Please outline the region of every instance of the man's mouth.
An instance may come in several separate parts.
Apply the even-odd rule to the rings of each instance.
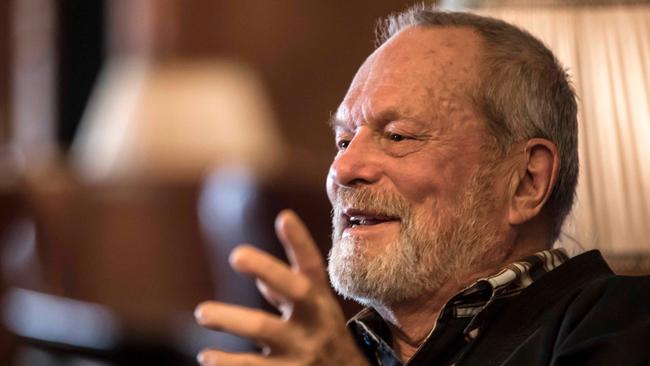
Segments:
[[[343,216],[345,224],[345,228],[366,227],[377,225],[390,222],[400,221],[399,217],[392,216],[380,213],[367,211],[363,210],[353,209],[348,209],[343,212]]]

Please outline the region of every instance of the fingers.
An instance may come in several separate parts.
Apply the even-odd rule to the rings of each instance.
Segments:
[[[274,291],[268,287],[265,283],[258,278],[256,281],[256,286],[265,299],[272,305],[279,310],[280,310],[283,315],[289,314],[292,309],[292,304],[287,302],[279,295]]]
[[[303,301],[311,295],[312,287],[308,278],[301,274],[293,272],[285,263],[269,254],[259,250],[250,246],[243,245],[238,247],[231,253],[230,262],[233,268],[240,272],[254,276],[260,280],[271,289],[274,293],[287,300],[299,302]]]
[[[286,252],[288,258],[293,268],[298,270],[303,273],[309,278],[322,284],[327,282],[325,272],[322,255],[308,230],[304,224],[294,212],[290,210],[284,210],[278,214],[275,223],[276,233]]]
[[[249,338],[265,344],[278,346],[287,334],[286,323],[276,316],[260,310],[247,308],[229,304],[209,301],[199,304],[195,311],[195,315],[197,322],[201,325],[215,330],[227,332],[246,338]]]
[[[198,362],[203,366],[217,366],[215,365],[223,366],[258,366],[265,365],[263,366],[275,365],[275,362],[260,355],[256,355],[247,353],[231,353],[212,349],[201,351],[197,357]]]

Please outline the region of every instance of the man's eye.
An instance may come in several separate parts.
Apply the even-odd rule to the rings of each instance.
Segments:
[[[405,136],[394,133],[390,133],[389,132],[388,137],[391,141],[398,142],[405,140],[406,138]]]
[[[347,148],[349,146],[350,142],[349,140],[338,140],[336,144],[339,150],[343,150]]]

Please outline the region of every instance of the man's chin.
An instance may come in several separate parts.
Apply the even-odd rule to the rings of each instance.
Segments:
[[[397,243],[385,246],[383,251],[376,253],[367,253],[369,248],[367,243],[343,237],[335,242],[330,252],[328,264],[328,273],[333,287],[339,295],[367,306],[383,305],[387,306],[410,301],[419,298],[436,287],[436,281],[431,280],[436,277],[431,271],[431,267],[416,262],[420,259],[413,247],[409,250]],[[421,270],[412,270],[415,266]]]
[[[407,291],[402,291],[394,288],[387,291],[386,289],[378,289],[374,286],[369,284],[361,285],[357,283],[350,285],[344,281],[343,282],[338,279],[334,279],[330,274],[330,278],[333,287],[338,294],[347,300],[352,300],[364,306],[376,308],[381,307],[392,307],[401,304],[412,302],[420,299],[428,293],[428,291],[416,291],[412,288]]]

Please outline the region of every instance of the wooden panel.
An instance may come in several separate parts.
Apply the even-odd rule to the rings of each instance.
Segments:
[[[11,5],[9,1],[0,1],[0,56],[0,83],[0,146],[4,145],[8,140],[9,128],[10,105],[9,98],[9,86],[10,88],[9,77],[10,73],[9,64],[12,57],[10,46],[10,22],[9,14]]]
[[[132,187],[126,186],[81,186],[72,180],[61,181],[54,185],[35,180],[29,193],[37,219],[39,234],[39,245],[49,292],[57,295],[105,305],[116,313],[124,323],[128,335],[137,334],[155,338],[161,336],[174,322],[173,316],[180,314],[189,315],[197,303],[213,295],[197,222],[196,202],[197,186],[189,185]]]
[[[10,131],[9,127],[10,109],[10,101],[9,97],[10,85],[10,62],[12,55],[10,44],[10,15],[11,1],[0,1],[0,149],[4,147],[8,141]],[[0,190],[0,234],[4,238],[6,234],[6,229],[14,220],[21,208],[16,192],[12,184],[8,187],[3,187]],[[2,325],[0,325],[0,364],[9,364],[13,356],[14,348],[14,340]],[[4,295],[7,289],[7,278],[0,277],[0,296]],[[0,164],[6,163],[5,159],[0,159]],[[0,169],[6,169],[6,166],[0,165]],[[4,242],[0,242],[0,245],[4,245]],[[0,250],[5,249],[0,246]],[[4,151],[0,151],[0,155]]]

